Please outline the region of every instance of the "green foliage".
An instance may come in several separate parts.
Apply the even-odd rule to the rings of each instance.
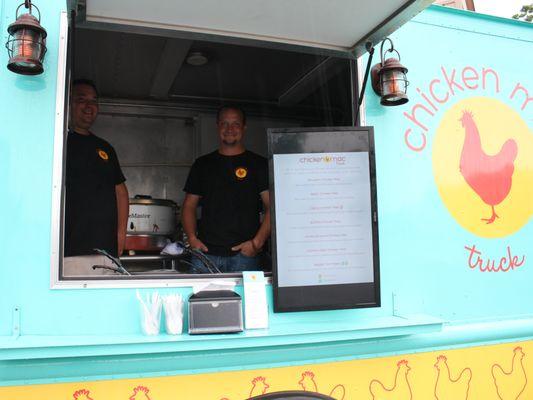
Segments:
[[[520,13],[513,15],[513,19],[523,20],[524,21],[529,22],[533,22],[533,3],[530,3],[532,4],[522,6]]]

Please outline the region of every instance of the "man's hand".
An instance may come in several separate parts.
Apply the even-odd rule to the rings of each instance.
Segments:
[[[257,246],[253,239],[244,242],[236,246],[232,247],[233,252],[234,251],[239,251],[244,255],[248,257],[253,257],[257,255],[261,249],[261,246]]]
[[[202,252],[208,252],[208,248],[207,247],[202,241],[195,237],[189,239],[189,243],[192,249],[204,251]]]
[[[202,241],[198,239],[196,229],[196,212],[201,196],[188,193],[186,193],[184,201],[182,205],[181,215],[182,219],[182,224],[185,234],[188,238],[189,243],[192,249],[199,250],[204,252],[208,252],[208,248]]]

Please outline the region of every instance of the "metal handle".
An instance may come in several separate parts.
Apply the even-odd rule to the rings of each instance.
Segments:
[[[23,6],[27,9],[29,9],[29,14],[32,15],[33,15],[32,10],[32,8],[35,8],[37,10],[38,14],[38,18],[37,18],[40,24],[41,19],[41,15],[40,11],[37,6],[33,5],[31,2],[31,0],[25,0],[25,2],[19,5],[16,10],[16,19],[18,19],[19,15],[19,9]]]
[[[385,53],[390,52],[390,53],[395,52],[398,56],[398,61],[402,60],[401,59],[399,52],[394,48],[394,45],[391,39],[387,37],[382,41],[380,49],[381,63],[382,67],[384,64],[384,55],[383,48],[386,41],[387,43],[387,40],[390,44],[390,48],[385,51]]]

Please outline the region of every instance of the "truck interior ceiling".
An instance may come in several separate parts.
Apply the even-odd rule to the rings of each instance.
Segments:
[[[116,151],[131,199],[138,195],[145,199],[169,200],[175,203],[176,222],[179,221],[179,209],[184,197],[183,187],[190,168],[196,158],[217,149],[216,112],[223,105],[238,105],[247,113],[245,148],[267,157],[267,128],[322,126],[350,126],[353,122],[354,99],[357,91],[356,61],[347,54],[315,51],[298,47],[280,46],[247,40],[231,42],[217,36],[201,35],[165,35],[164,30],[157,33],[140,28],[124,29],[102,25],[98,27],[76,27],[71,34],[71,79],[90,79],[97,85],[100,111],[91,131],[111,144]],[[60,272],[61,279],[104,279],[189,278],[189,254],[160,256],[161,245],[143,248],[127,247],[120,258],[121,265],[132,275],[117,273],[104,276],[67,277]],[[159,240],[186,242],[178,222],[175,231],[157,235]],[[265,273],[271,270],[268,243],[263,254]],[[128,236],[134,236],[132,221],[128,220]],[[130,200],[130,220],[132,215],[132,204]]]

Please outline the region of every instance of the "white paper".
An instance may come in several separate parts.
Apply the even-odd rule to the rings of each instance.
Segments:
[[[193,293],[195,294],[201,291],[225,290],[234,291],[235,286],[235,282],[213,281],[207,281],[209,282],[204,282],[193,285]]]
[[[264,273],[261,271],[244,271],[243,274],[244,296],[245,310],[245,329],[255,329],[268,328],[268,307],[267,303]]]

